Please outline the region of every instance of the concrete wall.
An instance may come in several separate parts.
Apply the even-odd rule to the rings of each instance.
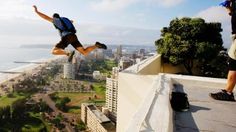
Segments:
[[[163,73],[187,73],[187,72],[183,65],[175,66],[174,66],[171,64],[169,64],[165,63],[164,65],[162,62],[161,71]]]
[[[185,68],[183,65],[174,66],[171,64],[163,63],[161,59],[161,55],[157,55],[151,58],[147,58],[149,59],[145,60],[142,62],[136,65],[137,69],[137,74],[146,75],[156,75],[160,73],[187,73],[186,69]],[[197,71],[195,70],[193,70],[193,73],[197,73]]]
[[[149,76],[137,75],[126,73],[120,73],[119,76],[118,87],[119,85],[118,95],[117,120],[117,132],[125,132],[135,113],[138,111],[140,106],[150,90],[151,90],[151,86],[153,82],[154,76]]]
[[[138,70],[138,74],[145,75],[156,75],[161,72],[161,55],[156,55],[155,57],[150,59],[151,60],[146,61],[146,63],[144,59],[145,64],[144,62],[142,65],[142,61],[139,67],[138,65],[139,72]]]

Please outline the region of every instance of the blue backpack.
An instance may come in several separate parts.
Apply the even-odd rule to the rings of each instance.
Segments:
[[[63,17],[60,17],[59,20],[60,20],[60,24],[56,23],[54,23],[55,28],[59,30],[61,32],[65,31],[73,33],[76,33],[76,30],[74,26],[71,21],[67,18]]]

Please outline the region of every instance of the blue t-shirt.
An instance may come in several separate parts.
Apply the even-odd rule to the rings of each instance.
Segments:
[[[65,37],[66,35],[73,34],[73,33],[68,31],[64,31],[63,28],[64,28],[62,23],[59,18],[53,18],[53,24],[56,25],[58,25],[56,26],[62,28],[62,30],[61,32],[58,28],[59,32],[59,33],[61,37]]]

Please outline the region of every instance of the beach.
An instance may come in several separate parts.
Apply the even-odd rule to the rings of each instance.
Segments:
[[[0,76],[0,85],[4,85],[10,87],[9,85],[15,82],[12,80],[24,80],[25,74],[30,76],[38,73],[39,71],[40,73],[40,69],[48,64],[61,59],[64,57],[58,56],[60,57],[55,57],[47,59],[41,59],[33,61],[31,62],[41,62],[36,64],[34,63],[31,64],[31,63],[15,68],[10,70],[7,70],[5,71],[10,73],[1,73]],[[2,88],[1,86],[0,88],[0,95],[2,95],[6,94]]]

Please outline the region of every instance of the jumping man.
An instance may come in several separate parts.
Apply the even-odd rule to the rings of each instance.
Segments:
[[[66,52],[64,49],[70,44],[78,51],[85,56],[95,49],[97,48],[106,49],[107,49],[107,46],[104,44],[97,42],[96,41],[95,45],[84,48],[77,38],[76,34],[76,31],[72,23],[74,22],[65,17],[60,17],[60,15],[56,13],[53,14],[53,17],[50,17],[38,11],[37,7],[35,5],[33,6],[36,13],[42,18],[54,24],[55,28],[59,30],[61,38],[61,41],[55,45],[55,46],[52,51],[52,54],[57,55],[65,55],[69,57],[68,60],[70,63],[72,59],[74,54],[74,51],[70,52]]]

